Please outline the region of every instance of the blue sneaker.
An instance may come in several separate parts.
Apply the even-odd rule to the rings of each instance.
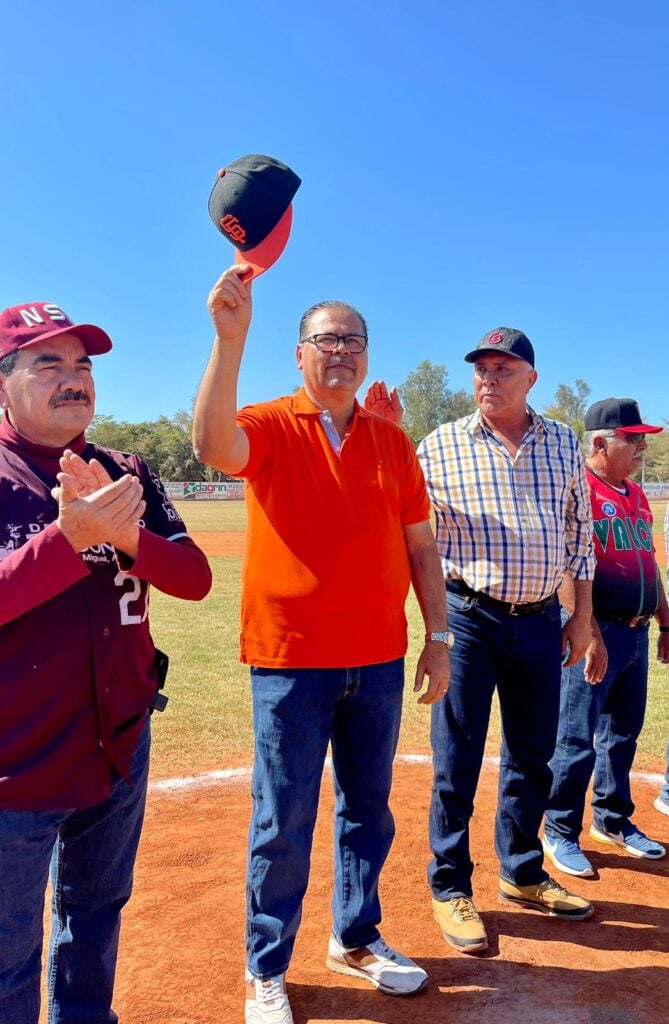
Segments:
[[[653,805],[658,812],[665,815],[669,816],[669,798],[664,798],[661,793],[656,799]]]
[[[631,826],[627,833],[611,833],[601,830],[593,824],[590,829],[590,835],[594,840],[603,844],[618,846],[635,857],[646,859],[661,859],[667,854],[664,846],[648,837],[635,826]]]
[[[543,849],[545,853],[557,869],[570,875],[581,877],[590,877],[595,875],[591,864],[583,853],[577,841],[565,838],[561,838],[544,835],[542,842]]]

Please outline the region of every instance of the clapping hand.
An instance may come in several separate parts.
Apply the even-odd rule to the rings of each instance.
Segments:
[[[399,426],[402,422],[404,411],[396,386],[389,391],[384,381],[373,381],[369,386],[364,399],[364,406],[366,410],[389,420]]]

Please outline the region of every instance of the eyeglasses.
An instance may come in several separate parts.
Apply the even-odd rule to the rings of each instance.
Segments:
[[[348,334],[342,336],[330,333],[317,334],[301,339],[301,343],[309,342],[315,346],[318,351],[325,353],[335,353],[341,343],[350,354],[361,354],[367,348],[368,340],[367,336],[356,334]]]
[[[646,434],[642,433],[634,433],[630,434],[616,433],[615,431],[605,436],[624,441],[626,443],[631,445],[638,446],[646,442]]]

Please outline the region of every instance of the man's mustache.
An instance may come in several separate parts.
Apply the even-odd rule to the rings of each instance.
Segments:
[[[68,390],[61,393],[54,398],[51,403],[53,407],[57,407],[60,405],[70,402],[82,402],[88,406],[90,402],[89,396],[83,391]]]

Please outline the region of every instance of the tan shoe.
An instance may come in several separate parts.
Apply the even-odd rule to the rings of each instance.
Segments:
[[[452,947],[462,952],[471,953],[482,951],[488,948],[486,929],[470,897],[455,897],[442,901],[432,898],[433,913],[445,939]]]
[[[583,920],[591,916],[594,908],[590,902],[569,892],[550,877],[541,883],[528,886],[518,886],[499,878],[499,894],[501,899],[547,913],[551,916],[569,920]]]

